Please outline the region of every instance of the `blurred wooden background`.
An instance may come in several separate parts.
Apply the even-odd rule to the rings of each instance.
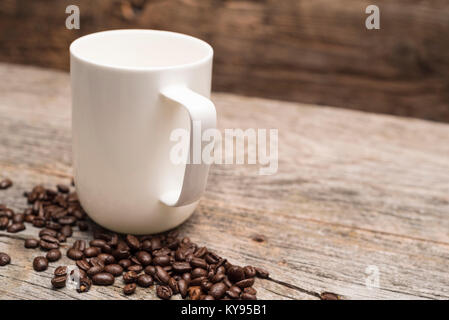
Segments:
[[[215,49],[214,90],[232,92],[246,95],[321,104],[449,122],[449,0],[343,0],[94,0],[0,0],[0,61],[36,65],[67,70],[69,66],[68,47],[71,41],[80,36],[97,31],[118,28],[148,28],[170,30],[194,35],[211,43]],[[365,30],[365,7],[375,3],[381,9],[381,30]],[[71,4],[79,5],[81,13],[81,30],[67,30],[65,26],[65,7]]]

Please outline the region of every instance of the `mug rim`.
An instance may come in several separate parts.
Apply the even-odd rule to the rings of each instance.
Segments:
[[[109,30],[91,33],[80,37],[74,40],[70,45],[69,49],[71,57],[73,57],[84,63],[98,67],[115,70],[128,71],[154,71],[174,69],[194,67],[204,63],[213,58],[213,49],[211,45],[201,39],[181,33],[169,31],[149,29],[117,29],[113,30]],[[119,34],[122,33],[137,33],[160,34],[164,34],[180,38],[188,39],[189,41],[193,41],[206,48],[207,52],[204,57],[195,61],[187,63],[163,66],[145,66],[141,67],[118,65],[98,62],[93,59],[85,58],[78,52],[76,52],[77,48],[83,40],[86,40],[95,37],[100,37],[103,35],[113,33]]]

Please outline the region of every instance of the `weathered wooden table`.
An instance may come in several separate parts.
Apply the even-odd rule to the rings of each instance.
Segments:
[[[258,175],[258,165],[213,165],[206,192],[193,216],[181,227],[180,232],[213,249],[234,263],[262,266],[271,272],[271,280],[257,280],[255,285],[260,299],[316,299],[320,292],[329,291],[340,294],[347,299],[407,299],[411,298],[449,299],[449,125],[402,118],[223,94],[214,94],[213,99],[217,106],[220,128],[279,128],[279,169],[277,174],[269,176]],[[19,211],[25,207],[24,191],[37,184],[52,186],[57,183],[69,183],[71,175],[70,95],[68,74],[29,67],[0,64],[0,177],[10,177],[15,183],[13,187],[0,193],[0,201]],[[0,250],[11,254],[12,263],[0,269],[0,299],[124,299],[121,282],[112,287],[95,287],[88,293],[82,295],[71,289],[51,290],[50,279],[55,267],[67,261],[54,264],[44,273],[34,272],[31,267],[32,259],[39,254],[39,250],[24,250],[22,240],[38,234],[37,229],[29,226],[25,232],[12,234],[0,230]],[[155,299],[154,288],[139,291],[130,298]],[[76,232],[71,241],[85,237],[85,233]],[[262,234],[264,241],[255,241]]]

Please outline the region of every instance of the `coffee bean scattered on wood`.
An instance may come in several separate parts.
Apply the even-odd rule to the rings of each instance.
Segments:
[[[10,188],[13,184],[13,182],[9,179],[7,178],[0,181],[0,190],[2,190]]]
[[[11,259],[9,255],[3,252],[0,252],[0,266],[4,266],[10,263],[11,261]]]
[[[265,269],[249,266],[242,267],[232,264],[206,247],[200,247],[187,237],[180,238],[176,230],[164,234],[139,236],[131,235],[120,235],[100,228],[88,244],[82,240],[77,240],[66,250],[66,255],[73,260],[78,269],[67,275],[67,266],[57,266],[51,284],[54,289],[64,288],[68,278],[80,280],[76,291],[81,293],[89,291],[92,285],[105,286],[114,285],[116,277],[122,277],[124,283],[123,292],[126,296],[136,292],[137,287],[146,288],[156,284],[156,295],[162,299],[169,299],[176,294],[180,294],[182,298],[194,300],[227,300],[232,299],[255,300],[257,292],[253,287],[255,277],[267,279],[269,275]],[[0,229],[5,229],[9,232],[19,232],[25,229],[25,222],[41,229],[38,239],[27,239],[24,244],[26,248],[39,248],[47,252],[45,256],[36,257],[33,262],[34,271],[43,271],[47,269],[49,262],[55,262],[62,257],[60,245],[73,235],[73,226],[78,227],[80,231],[88,230],[87,215],[80,205],[77,195],[68,186],[60,184],[55,190],[37,186],[25,194],[29,207],[22,213],[17,213],[4,205],[0,205]],[[10,256],[0,252],[0,266],[10,263]],[[4,185],[9,185],[8,181],[3,180]]]

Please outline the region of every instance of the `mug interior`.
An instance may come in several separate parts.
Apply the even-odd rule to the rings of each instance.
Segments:
[[[95,33],[84,36],[71,43],[70,51],[72,55],[81,60],[98,65],[109,67],[124,68],[134,68],[143,69],[175,67],[200,63],[212,57],[213,51],[210,45],[199,39],[183,34],[165,31],[151,30],[116,30]]]

